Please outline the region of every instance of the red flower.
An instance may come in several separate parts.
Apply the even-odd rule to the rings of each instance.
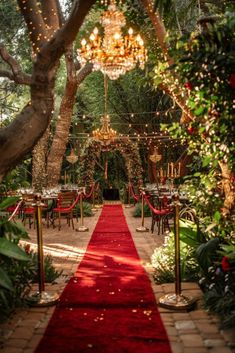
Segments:
[[[194,134],[195,130],[192,126],[189,126],[187,129],[187,130],[190,135]]]
[[[229,85],[233,88],[235,88],[235,74],[231,74],[229,78]]]
[[[225,256],[222,258],[221,265],[222,268],[224,272],[225,270],[225,272],[230,270],[231,268],[229,260],[229,257]]]
[[[184,88],[185,86],[188,90],[192,90],[193,88],[192,84],[190,82],[186,82],[184,85]]]

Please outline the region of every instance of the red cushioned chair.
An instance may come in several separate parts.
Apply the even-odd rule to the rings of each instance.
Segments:
[[[35,195],[33,194],[23,194],[22,197],[24,201],[22,211],[22,221],[25,227],[26,223],[27,219],[28,221],[29,227],[31,230],[32,223],[35,229],[36,218],[35,209],[33,205],[35,202]]]
[[[77,192],[75,191],[63,192],[59,193],[57,201],[57,207],[53,209],[52,213],[53,221],[53,226],[54,224],[56,219],[58,218],[58,223],[59,231],[61,228],[61,221],[62,217],[65,217],[69,226],[72,224],[72,228],[74,229],[73,215],[74,209],[78,201]]]
[[[157,198],[155,197],[151,199],[154,209],[151,209],[152,215],[151,231],[153,234],[155,223],[157,226],[157,231],[158,235],[162,234],[167,230],[171,231],[170,230],[169,222],[169,218],[173,216],[173,211],[169,204],[167,197],[164,196],[162,200],[161,201]]]

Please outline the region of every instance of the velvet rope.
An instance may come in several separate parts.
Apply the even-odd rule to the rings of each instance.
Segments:
[[[140,196],[136,195],[133,188],[133,185],[132,184],[128,186],[131,193],[136,202],[138,202],[140,198]]]
[[[73,209],[76,205],[80,199],[82,197],[83,193],[79,194],[78,194],[75,200],[71,206],[70,205],[69,210]]]
[[[154,208],[154,207],[149,200],[149,199],[145,193],[142,193],[142,194],[144,197],[146,203],[153,213],[157,215],[165,215],[170,213],[173,211],[169,208],[165,208],[161,210]]]
[[[18,203],[15,209],[11,215],[8,219],[8,221],[12,221],[12,220],[16,214],[19,210],[23,202],[23,200],[22,200],[19,202]]]
[[[85,194],[87,193],[83,193],[84,197],[87,199],[88,199],[92,196],[94,189],[94,184],[93,184],[89,193]]]

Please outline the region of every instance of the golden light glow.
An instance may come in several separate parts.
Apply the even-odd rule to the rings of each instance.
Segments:
[[[97,26],[91,34],[89,43],[83,38],[81,42],[82,47],[78,51],[78,60],[83,65],[90,61],[94,65],[93,69],[102,71],[103,73],[108,75],[109,78],[113,80],[118,79],[120,75],[124,75],[128,71],[132,70],[138,63],[142,69],[147,59],[147,50],[145,49],[143,40],[140,35],[133,35],[133,29],[129,28],[128,35],[122,37],[122,27],[124,27],[126,23],[124,15],[116,6],[115,0],[111,0],[107,10],[102,14],[100,22],[104,29],[104,36],[102,40],[99,34]]]

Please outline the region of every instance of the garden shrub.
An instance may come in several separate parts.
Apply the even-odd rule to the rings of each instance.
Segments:
[[[135,206],[135,208],[133,214],[134,217],[141,217],[142,213],[142,205],[141,203],[137,203]],[[151,211],[147,205],[145,203],[144,208],[144,216],[146,217],[150,217],[151,215]]]
[[[163,245],[155,249],[155,250],[151,258],[152,265],[155,270],[154,277],[155,282],[158,284],[174,282],[175,280],[174,269],[175,271],[175,246],[174,235],[171,231],[168,236],[165,237],[165,241]],[[194,249],[188,245],[181,241],[180,242],[181,271],[181,277],[182,281],[194,281],[198,280],[199,266],[195,258],[194,253]]]
[[[84,203],[83,201],[83,214],[85,217],[89,217],[93,216],[92,210],[92,206],[91,203],[85,201]],[[80,211],[80,203],[78,203],[75,208],[75,210],[77,217],[80,217],[81,216]]]
[[[10,205],[15,203],[15,198],[9,198],[2,201],[0,205],[0,210],[1,214],[0,219],[0,321],[3,321],[7,319],[12,311],[17,307],[25,305],[25,295],[28,293],[33,282],[37,280],[37,271],[38,265],[36,260],[38,256],[28,251],[28,248],[25,249],[20,246],[20,239],[26,240],[30,239],[26,231],[23,227],[21,223],[13,222],[9,222],[3,211]],[[46,279],[54,281],[60,274],[59,272],[55,271],[52,265],[52,259],[46,256],[45,261]]]

